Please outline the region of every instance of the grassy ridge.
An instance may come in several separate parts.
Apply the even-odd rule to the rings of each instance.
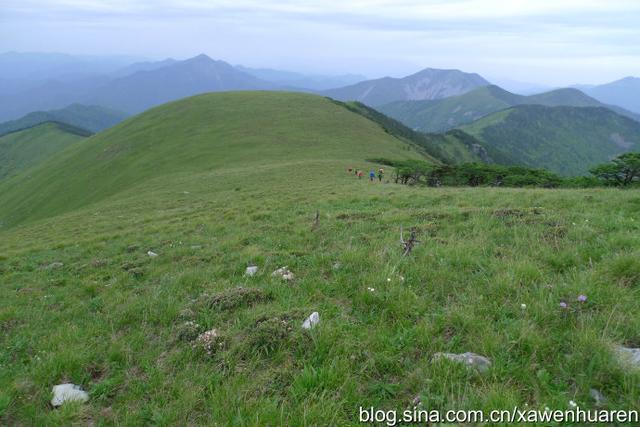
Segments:
[[[176,173],[194,173],[235,167],[248,170],[262,164],[288,164],[292,167],[305,167],[295,162],[320,159],[338,163],[372,157],[422,157],[416,150],[382,130],[377,124],[326,99],[311,95],[269,92],[238,92],[201,95],[156,108],[97,135],[85,144],[66,151],[26,175],[18,176],[0,188],[4,203],[0,207],[0,219],[7,225],[64,212],[103,199],[153,178],[165,178]]]
[[[112,126],[124,120],[128,115],[121,112],[98,106],[89,106],[78,104],[73,104],[58,110],[32,112],[17,120],[0,123],[0,135],[35,126],[39,124],[52,121],[66,124],[94,132],[97,132]]]
[[[640,373],[628,371],[614,359],[611,344],[640,345],[639,291],[640,201],[636,192],[599,189],[590,190],[430,189],[359,180],[345,170],[349,166],[369,169],[365,157],[420,158],[420,154],[370,120],[320,97],[255,93],[204,95],[155,109],[88,140],[80,151],[69,150],[29,173],[40,187],[32,187],[23,174],[11,180],[39,203],[28,220],[0,230],[0,425],[59,425],[99,423],[121,425],[355,425],[359,406],[404,409],[419,395],[425,407],[435,409],[568,408],[571,399],[584,408],[595,408],[588,391],[595,387],[607,396],[606,409],[640,409]],[[493,367],[484,376],[454,364],[430,360],[437,351],[477,352],[492,359]],[[53,410],[48,406],[51,387],[64,381],[79,384],[90,393],[90,401]],[[185,320],[220,331],[222,345],[210,357],[185,338]],[[409,257],[401,257],[399,227],[415,227],[420,242]],[[310,332],[301,331],[302,320],[313,311],[319,311],[322,323]],[[270,272],[286,264],[297,276],[292,283],[271,277]],[[8,185],[0,188],[0,209],[9,212],[15,196]],[[253,302],[232,299],[238,286],[255,288]],[[253,262],[261,268],[256,277],[243,277],[245,267]],[[58,190],[66,205],[44,196]],[[228,305],[209,304],[221,294]],[[589,296],[586,304],[575,301],[580,293]],[[69,172],[53,173],[64,162]],[[558,307],[561,300],[569,302],[568,311]]]
[[[0,136],[0,181],[36,165],[44,161],[54,154],[84,139],[92,133],[66,124],[52,122],[48,122],[30,128],[24,129]]]

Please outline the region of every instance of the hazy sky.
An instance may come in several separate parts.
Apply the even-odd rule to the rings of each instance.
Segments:
[[[327,73],[359,73],[370,77],[405,75],[426,67],[457,68],[482,74],[553,85],[606,82],[628,75],[640,75],[640,0],[302,0],[0,0],[0,51],[39,51],[84,54],[126,54],[158,59],[170,56],[180,59],[201,53],[236,64]]]

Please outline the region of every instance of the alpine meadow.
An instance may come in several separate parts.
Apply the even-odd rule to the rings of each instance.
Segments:
[[[242,14],[216,0],[207,7],[171,0],[168,12],[153,11],[145,2],[90,4],[43,0],[25,6],[11,0],[2,9],[10,26],[0,61],[0,426],[147,426],[568,425],[639,425],[640,401],[640,120],[638,79],[625,76],[638,62],[617,62],[581,73],[554,59],[558,52],[537,33],[540,16],[552,16],[569,25],[599,25],[593,34],[617,33],[603,21],[625,25],[624,15],[640,16],[637,5],[621,0],[600,8],[587,4],[574,21],[556,14],[576,6],[526,1],[502,12],[492,0],[407,2],[410,14],[392,2],[298,3],[271,1],[237,6]],[[69,22],[68,39],[44,26],[28,37],[15,32],[39,21],[22,13],[37,7],[58,23]],[[512,32],[510,42],[494,43],[491,68],[468,46],[470,34],[489,43],[499,29]],[[325,34],[315,39],[294,18],[352,40],[343,45]],[[499,79],[491,71],[508,62],[521,77]],[[279,46],[282,25],[301,37]],[[37,33],[52,44],[41,52],[29,40]],[[139,42],[126,25],[133,17],[141,22]],[[548,23],[559,39],[581,46],[568,34]],[[502,27],[503,17],[517,18],[523,28]],[[518,41],[523,56],[514,57],[507,46]],[[593,55],[613,42],[603,35]],[[370,39],[380,46],[358,52]],[[593,54],[577,49],[576,62]],[[139,45],[153,35],[158,46]],[[527,71],[535,54],[540,67]],[[408,45],[391,50],[388,40]],[[639,39],[629,23],[628,37]],[[625,58],[638,58],[631,46]],[[443,55],[439,46],[456,47]],[[201,29],[204,22],[221,29]]]

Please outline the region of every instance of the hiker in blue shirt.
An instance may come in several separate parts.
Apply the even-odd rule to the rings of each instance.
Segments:
[[[376,174],[375,176],[375,171],[372,169],[369,174],[370,181],[374,181]]]

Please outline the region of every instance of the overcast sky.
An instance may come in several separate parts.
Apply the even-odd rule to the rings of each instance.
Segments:
[[[406,75],[426,67],[451,68],[543,84],[602,83],[630,75],[640,76],[640,0],[634,0],[250,0],[0,0],[0,51],[38,51],[83,54],[126,54],[158,59],[170,56],[180,59],[201,53],[236,64],[324,73],[359,73],[371,77]]]

